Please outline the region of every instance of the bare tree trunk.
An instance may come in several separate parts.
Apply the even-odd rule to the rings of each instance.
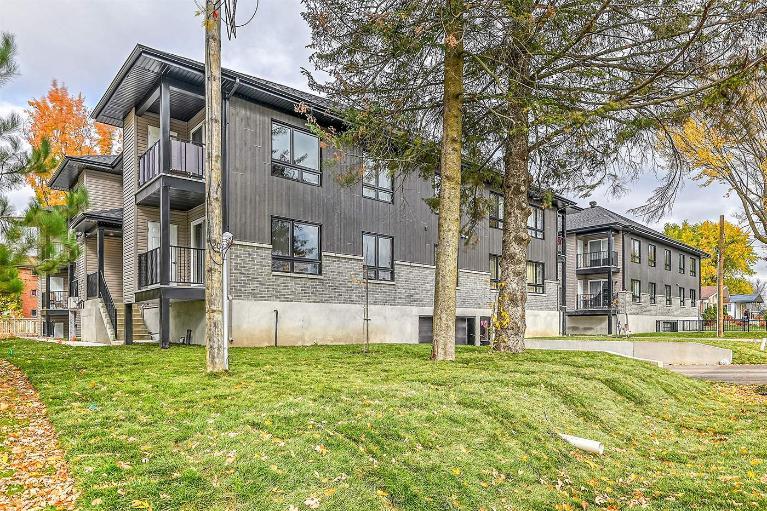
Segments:
[[[717,261],[717,337],[723,337],[724,333],[724,315],[723,311],[724,299],[724,259],[725,237],[725,222],[724,215],[720,215],[719,224],[718,258]]]
[[[455,330],[457,267],[460,226],[461,158],[463,91],[463,0],[446,0],[447,17],[445,39],[443,135],[440,171],[441,179],[439,203],[438,242],[436,261],[435,290],[433,317],[433,339],[432,360],[455,360]]]
[[[227,343],[226,334],[223,330],[223,257],[221,249],[222,223],[221,177],[222,173],[222,112],[221,67],[221,29],[220,12],[216,11],[215,0],[206,0],[206,12],[205,35],[206,57],[205,67],[206,71],[205,91],[206,103],[205,145],[206,203],[207,245],[205,253],[205,300],[207,363],[207,372],[223,372],[228,370]]]

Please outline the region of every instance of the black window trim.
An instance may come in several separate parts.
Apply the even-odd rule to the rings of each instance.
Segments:
[[[690,288],[689,291],[690,307],[694,307],[696,306],[695,302],[697,301],[697,290],[694,288]]]
[[[272,176],[312,186],[321,187],[323,182],[321,158],[321,146],[319,138],[308,130],[300,128],[282,121],[271,118],[270,131],[270,146],[269,151],[270,155],[271,167],[270,172]],[[294,131],[298,131],[311,136],[317,139],[318,143],[317,153],[318,169],[314,169],[293,163],[294,149]],[[272,145],[271,124],[278,124],[290,130],[290,156],[291,162],[287,162],[273,159]],[[293,168],[299,171],[299,178],[295,179],[279,174],[275,174],[274,169],[275,164]],[[302,176],[304,172],[317,175],[319,179],[319,183],[313,183],[305,181]]]
[[[503,217],[504,212],[502,207],[500,212],[500,216],[498,215],[500,204],[499,200],[492,201],[492,197],[498,197],[502,201],[506,202],[503,194],[494,191],[490,191],[491,205],[494,206],[494,211],[492,208],[488,215],[489,219],[489,224],[491,228],[499,229],[503,229],[505,219]]]
[[[381,234],[367,231],[362,231],[363,248],[362,252],[363,258],[363,265],[368,271],[372,269],[375,273],[375,278],[367,278],[367,280],[386,282],[395,282],[394,248],[394,236]],[[391,267],[383,267],[379,265],[379,254],[378,239],[380,238],[387,238],[391,240]],[[376,242],[375,245],[375,267],[370,267],[365,264],[364,253],[364,238],[366,235],[375,237]],[[379,279],[379,273],[382,270],[391,272],[391,279]],[[363,272],[363,278],[367,277],[368,272]]]
[[[680,307],[684,307],[686,302],[686,298],[685,289],[684,287],[679,286],[678,292],[680,303]]]
[[[648,261],[648,265],[651,267],[656,267],[657,255],[657,246],[654,244],[648,244],[648,255],[647,257]]]
[[[671,271],[672,267],[672,253],[670,249],[664,249],[664,270],[667,271]]]
[[[698,260],[693,257],[690,257],[689,260],[690,276],[697,276],[697,266],[696,261]]]
[[[526,268],[529,263],[535,264],[536,268],[539,264],[541,268],[541,283],[533,282],[534,283],[527,282],[527,292],[535,294],[545,294],[545,262],[539,261],[534,261],[528,260],[526,263]],[[531,286],[534,288],[531,290]]]
[[[652,306],[653,305],[657,304],[656,293],[657,295],[657,284],[654,282],[649,282],[648,284],[649,302]]]
[[[635,303],[641,303],[641,281],[637,279],[631,279],[631,288],[632,302]],[[634,285],[636,282],[638,289],[638,293],[634,295]]]
[[[492,275],[492,270],[490,273],[490,277],[491,289],[497,290],[500,282],[500,271],[501,255],[490,253],[489,256],[490,261],[495,260],[495,266],[496,276],[495,280]]]
[[[641,263],[641,240],[635,238],[631,238],[631,246],[630,259],[632,263]],[[634,242],[638,243],[638,250],[637,254],[634,254]]]
[[[390,175],[391,188],[380,187],[380,181],[381,171],[375,173],[375,185],[365,182],[365,176],[364,165],[367,158],[363,157],[362,197],[364,198],[385,203],[393,204],[394,200],[394,179]],[[388,193],[391,199],[387,200],[380,198],[381,193]],[[365,195],[365,189],[371,190],[375,193],[374,197]]]
[[[541,221],[541,228],[527,226],[528,232],[531,237],[535,239],[545,239],[545,209],[542,207],[534,205],[530,205],[532,211],[531,216],[535,214],[536,211],[540,211]],[[540,236],[536,235],[540,233]]]
[[[678,257],[679,257],[679,267],[678,269],[680,274],[685,274],[686,272],[686,256],[687,255],[680,253]]]
[[[290,263],[291,272],[283,272],[272,268],[272,272],[279,273],[286,273],[298,275],[309,275],[318,276],[322,275],[322,225],[318,223],[278,216],[271,216],[270,223],[270,242],[272,246],[272,264],[274,260],[287,261]],[[272,225],[275,220],[287,221],[291,223],[290,238],[290,252],[293,253],[293,230],[296,223],[315,226],[318,227],[318,259],[303,258],[291,256],[286,256],[274,254],[274,246]],[[318,271],[316,274],[312,273],[298,273],[294,272],[294,262],[318,263]]]
[[[664,288],[665,302],[666,306],[672,306],[673,304],[672,287],[673,286],[666,284]]]

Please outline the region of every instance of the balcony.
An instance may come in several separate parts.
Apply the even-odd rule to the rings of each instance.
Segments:
[[[205,254],[204,249],[178,246],[170,246],[170,268],[169,285],[180,286],[191,286],[204,284],[204,262]],[[160,285],[160,249],[156,248],[139,255],[138,264],[138,281],[139,289]]]
[[[50,310],[64,310],[68,309],[68,293],[65,291],[49,291],[44,294],[43,301],[43,308]]]
[[[167,172],[163,172],[160,160],[160,141],[153,144],[139,159],[138,182],[139,190],[136,195],[136,203],[140,205],[159,206],[160,198],[160,189],[162,185],[167,185],[169,189],[169,201],[171,209],[188,210],[204,202],[204,147],[196,143],[170,139],[170,167]]]
[[[589,294],[581,294],[577,295],[576,308],[578,310],[607,310],[611,305],[611,301],[607,292],[601,292],[603,293]]]
[[[576,259],[576,270],[604,270],[608,268],[618,269],[618,256],[617,251],[598,251],[596,252],[588,252],[577,254]]]

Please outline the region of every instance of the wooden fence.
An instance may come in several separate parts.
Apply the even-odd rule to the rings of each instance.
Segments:
[[[19,337],[36,337],[40,336],[40,319],[16,318],[6,318],[4,319],[0,319],[0,338]]]

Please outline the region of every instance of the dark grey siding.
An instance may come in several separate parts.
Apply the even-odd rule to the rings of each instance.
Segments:
[[[396,180],[394,204],[362,198],[362,185],[342,186],[335,177],[345,166],[355,163],[346,159],[337,164],[328,148],[322,151],[322,186],[318,187],[271,176],[271,119],[301,127],[305,126],[302,117],[286,114],[234,96],[230,102],[227,138],[229,193],[229,223],[236,240],[270,244],[270,217],[278,216],[322,224],[322,252],[360,255],[362,251],[362,231],[394,236],[395,260],[433,265],[438,218],[422,199],[432,195],[431,183],[414,176]],[[501,231],[490,228],[486,219],[477,232],[477,242],[470,245],[461,244],[459,255],[459,268],[488,272],[488,253],[500,254]],[[529,250],[530,260],[546,262],[546,279],[556,279],[556,210],[548,209],[545,216],[545,240],[532,240]]]
[[[650,282],[656,282],[658,295],[663,294],[665,285],[672,285],[672,294],[675,300],[678,296],[678,288],[683,286],[688,301],[689,299],[689,289],[696,289],[698,297],[700,296],[699,282],[700,272],[700,257],[659,242],[645,238],[632,232],[624,231],[622,234],[623,238],[624,290],[630,291],[631,280],[640,280],[643,294],[648,292]],[[631,251],[632,239],[640,240],[641,250],[641,263],[631,263]],[[656,267],[651,267],[648,262],[649,244],[656,245]],[[670,249],[672,254],[671,263],[671,268],[668,272],[664,267],[664,249]],[[684,254],[686,257],[685,274],[679,273],[679,254]],[[690,259],[696,259],[696,276],[690,276]]]

